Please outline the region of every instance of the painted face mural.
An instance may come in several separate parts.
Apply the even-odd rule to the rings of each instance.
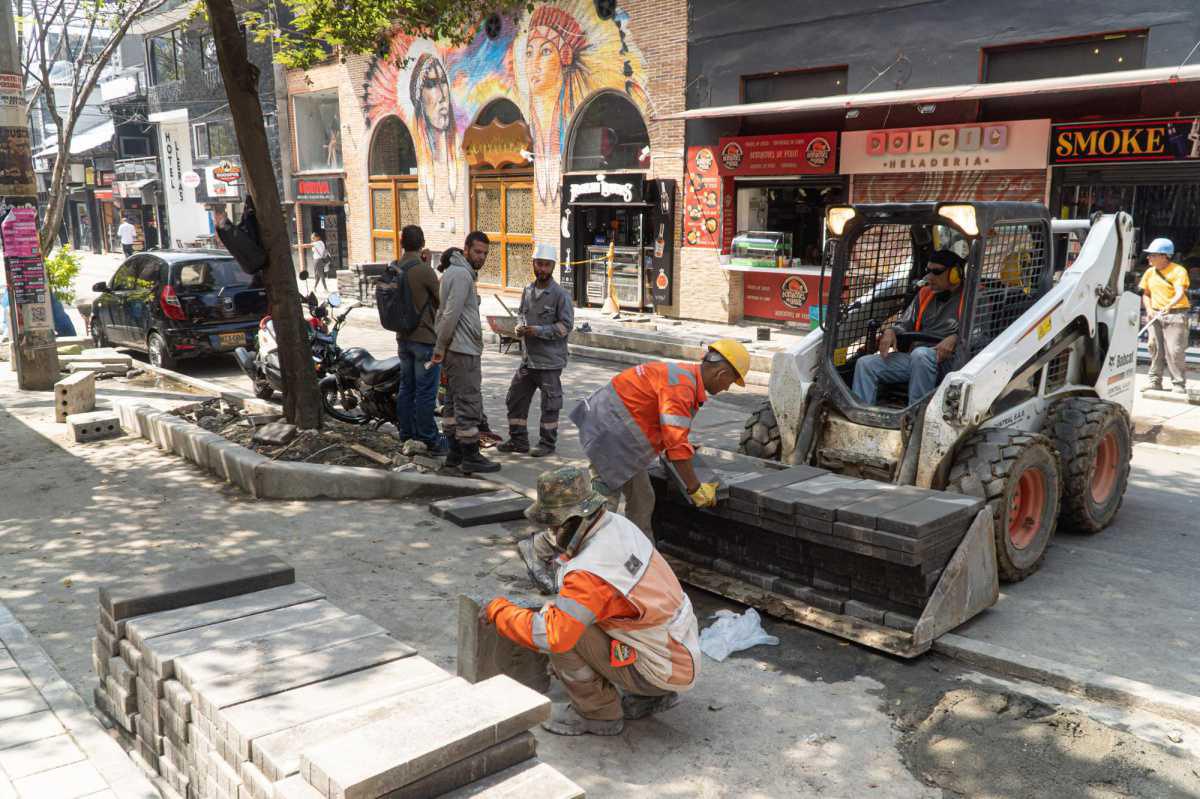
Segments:
[[[650,117],[650,102],[644,88],[646,79],[645,64],[628,31],[628,15],[618,7],[610,19],[599,18],[594,0],[569,0],[555,4],[542,4],[516,20],[505,18],[500,34],[493,40],[481,32],[471,43],[459,48],[444,48],[430,41],[397,34],[389,38],[387,54],[374,59],[368,71],[363,98],[368,128],[388,116],[398,116],[409,128],[417,151],[418,175],[430,209],[439,193],[455,197],[466,174],[462,167],[461,134],[490,102],[503,98],[516,103],[533,135],[534,172],[538,198],[542,204],[556,203],[560,189],[562,157],[574,113],[599,90],[617,91],[628,97],[644,116]]]

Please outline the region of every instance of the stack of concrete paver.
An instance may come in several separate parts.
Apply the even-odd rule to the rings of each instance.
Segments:
[[[661,550],[694,564],[714,570],[826,610],[901,629],[911,630],[954,552],[983,503],[975,497],[846,477],[806,465],[779,468],[743,459],[728,467],[735,472],[727,496],[712,510],[694,509],[662,468],[651,472],[659,498],[653,523]]]
[[[523,799],[573,799],[584,794],[574,783],[536,759],[536,739],[527,731],[549,715],[547,698],[503,675],[472,684],[438,667],[364,617],[343,612],[310,586],[295,582],[293,569],[274,557],[260,557],[131,580],[102,589],[93,663],[100,682],[94,693],[97,706],[115,722],[146,767],[161,775],[174,799],[358,799],[454,796],[501,797],[521,793]]]

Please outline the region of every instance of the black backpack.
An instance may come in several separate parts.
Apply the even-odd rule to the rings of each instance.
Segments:
[[[408,277],[408,271],[419,263],[411,263],[401,267],[398,261],[393,261],[387,268],[376,284],[376,301],[381,327],[405,336],[409,335],[417,329],[430,303],[429,298],[420,310],[415,307]]]

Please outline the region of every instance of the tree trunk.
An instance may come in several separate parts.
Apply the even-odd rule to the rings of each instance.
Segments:
[[[271,161],[258,90],[258,68],[248,60],[245,38],[239,28],[236,12],[230,0],[205,0],[220,67],[242,160],[242,168],[255,206],[261,239],[268,257],[265,273],[269,305],[277,340],[284,385],[284,412],[289,421],[303,429],[320,428],[322,406],[311,354],[307,325],[303,317],[285,222]]]

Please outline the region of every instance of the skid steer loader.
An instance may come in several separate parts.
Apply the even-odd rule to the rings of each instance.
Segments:
[[[1040,203],[957,202],[841,206],[828,209],[821,325],[790,350],[774,355],[768,400],[744,425],[741,454],[912,490],[931,489],[976,497],[983,507],[956,551],[938,571],[925,570],[934,585],[909,639],[879,646],[904,656],[921,652],[937,636],[996,602],[998,580],[1019,581],[1037,570],[1057,526],[1094,533],[1108,525],[1119,509],[1128,480],[1132,448],[1131,423],[1140,299],[1127,285],[1134,254],[1132,219],[1126,214],[1098,215],[1089,223],[1054,223]],[[958,343],[936,389],[929,396],[908,398],[908,386],[883,384],[875,405],[861,404],[851,392],[856,363],[875,352],[878,337],[917,295],[930,253],[950,248],[963,256]],[[883,632],[880,625],[825,612],[815,626],[877,647]],[[1055,260],[1055,238],[1079,237],[1081,228],[1091,228],[1071,265]],[[891,552],[848,543],[862,561],[854,575],[871,572],[868,557]],[[860,526],[838,524],[819,542],[837,544],[836,537],[865,534]],[[922,333],[899,334],[900,349],[938,343]],[[809,624],[811,608],[789,616]],[[735,597],[747,602],[745,576]],[[776,572],[769,602],[778,600]],[[874,527],[894,529],[883,516]],[[728,585],[733,570],[716,582]]]

